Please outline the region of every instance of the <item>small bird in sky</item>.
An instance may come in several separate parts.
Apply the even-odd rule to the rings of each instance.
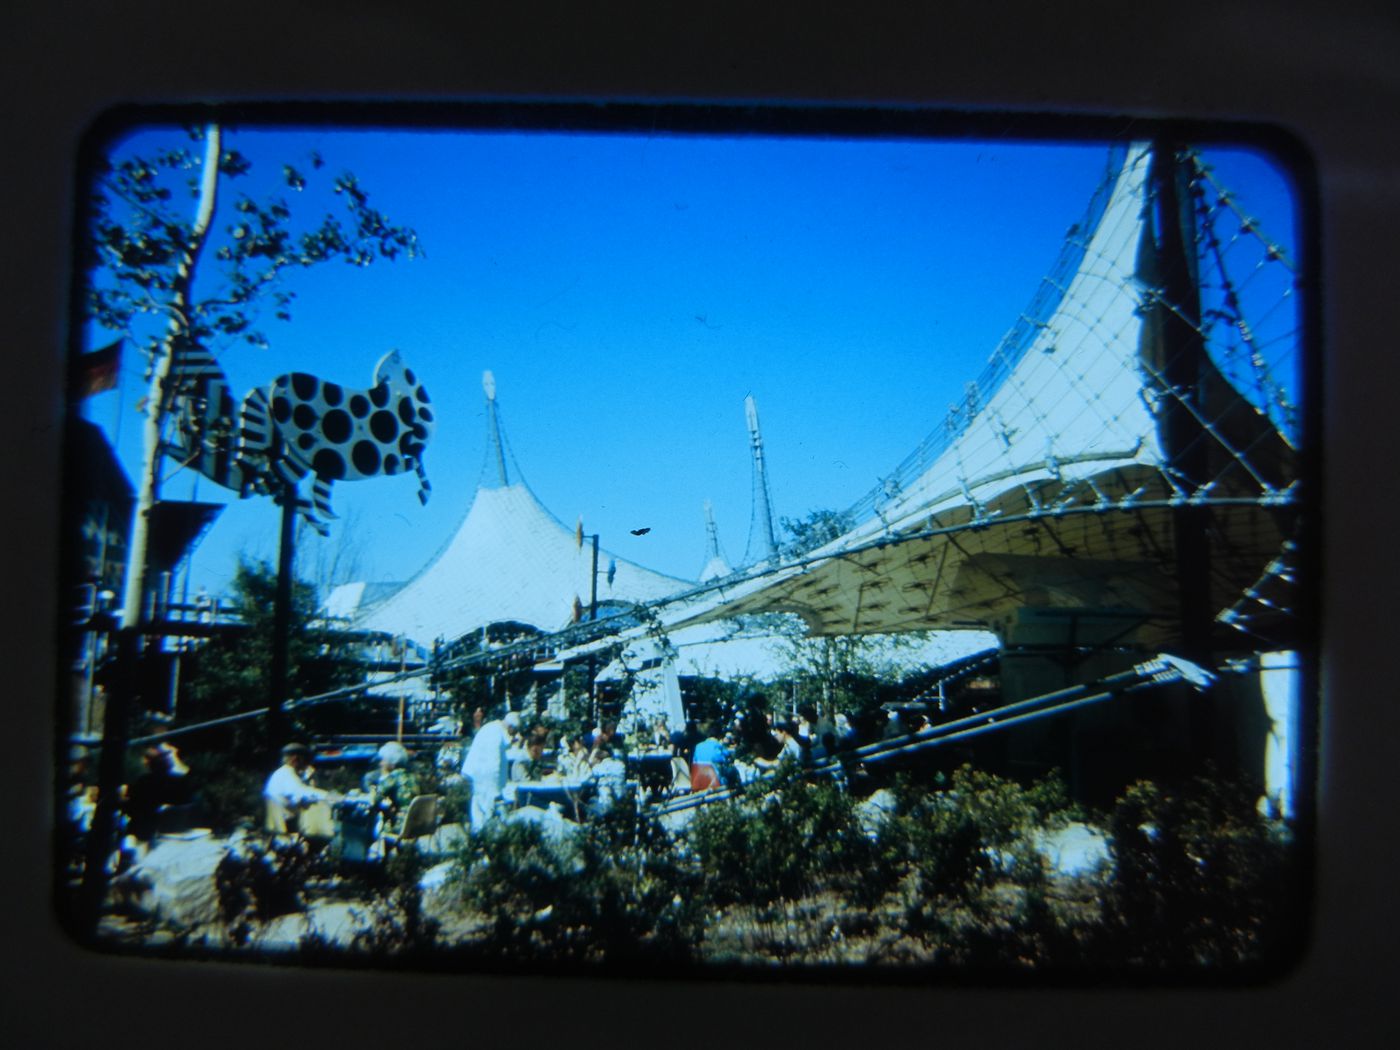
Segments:
[[[635,536],[641,536],[645,535],[651,531],[650,527],[645,527],[643,528],[631,530],[631,534]]]

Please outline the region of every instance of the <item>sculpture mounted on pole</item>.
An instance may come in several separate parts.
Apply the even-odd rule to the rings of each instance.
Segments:
[[[177,353],[172,366],[172,428],[167,448],[178,461],[245,498],[251,495],[291,493],[300,514],[324,536],[329,532],[324,518],[334,518],[329,499],[333,483],[414,471],[419,476],[419,501],[426,503],[431,490],[422,458],[436,423],[427,391],[396,349],[381,359],[373,372],[374,386],[355,391],[305,373],[289,373],[247,393],[235,414],[226,379],[211,353],[197,346]],[[311,500],[295,495],[299,483],[309,472],[313,477]]]
[[[294,522],[298,513],[323,536],[329,533],[331,487],[336,481],[388,476],[412,470],[419,476],[419,501],[426,503],[431,489],[423,464],[423,454],[436,424],[427,391],[396,350],[389,353],[375,367],[372,387],[355,391],[305,373],[289,373],[247,393],[235,414],[226,379],[214,356],[202,347],[187,344],[174,352],[170,373],[172,426],[166,449],[181,462],[244,498],[257,494],[271,495],[282,508],[269,696],[268,735],[274,746],[282,736],[282,705],[287,693]],[[311,500],[299,496],[298,485],[309,472],[313,477]]]

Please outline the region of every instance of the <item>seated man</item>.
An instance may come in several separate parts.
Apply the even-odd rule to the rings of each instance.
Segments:
[[[307,745],[294,741],[282,749],[283,764],[271,774],[265,784],[263,795],[266,802],[279,808],[289,831],[295,829],[297,814],[311,804],[321,801],[337,801],[341,796],[312,786],[304,780],[304,771],[311,767],[311,753]]]
[[[145,771],[128,786],[122,809],[128,818],[127,831],[141,843],[149,843],[155,834],[158,814],[166,805],[185,805],[193,801],[193,789],[189,778],[176,768],[178,758],[173,749],[166,746],[156,746],[146,749],[143,755]]]
[[[774,728],[774,734],[780,746],[778,754],[773,758],[755,757],[755,764],[765,770],[774,770],[783,763],[794,763],[800,766],[805,764],[807,757],[799,739],[796,722],[785,721],[777,724]]]

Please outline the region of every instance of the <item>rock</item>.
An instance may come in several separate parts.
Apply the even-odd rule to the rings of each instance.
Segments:
[[[449,823],[441,825],[431,836],[418,841],[420,851],[429,856],[444,856],[457,850],[466,842],[468,837],[465,829],[461,823]]]
[[[303,941],[313,929],[307,913],[297,912],[279,916],[253,930],[249,941],[250,947],[266,951],[280,951],[295,950],[301,947]]]
[[[673,835],[684,833],[694,820],[701,807],[696,806],[660,815],[659,822],[666,831]]]
[[[1072,822],[1059,831],[1043,836],[1036,841],[1035,847],[1046,859],[1053,871],[1070,877],[1088,874],[1101,865],[1109,863],[1110,857],[1107,838],[1103,832],[1079,822]]]
[[[895,797],[891,791],[882,788],[876,791],[863,801],[855,806],[856,816],[866,834],[872,837],[876,835],[887,817],[895,812],[897,805]]]
[[[512,812],[506,819],[510,822],[515,823],[527,822],[533,823],[540,827],[546,837],[556,842],[564,842],[579,831],[580,825],[564,817],[553,809],[547,810],[532,806],[526,806]]]
[[[372,928],[374,920],[373,915],[366,906],[339,901],[318,900],[312,903],[306,914],[309,927],[326,943],[340,947],[350,947],[356,935]]]
[[[174,925],[187,928],[219,922],[221,918],[215,871],[227,852],[226,843],[209,837],[190,840],[158,839],[151,850],[122,877],[120,887],[131,905],[144,914]]]
[[[452,861],[444,861],[427,870],[420,878],[418,884],[421,891],[421,908],[423,916],[443,923],[455,912],[455,896],[448,887],[448,881],[456,867],[456,863]]]
[[[347,949],[351,947],[357,934],[370,929],[374,921],[372,912],[366,905],[327,900],[316,900],[304,911],[278,916],[264,924],[255,926],[249,937],[249,948],[271,952],[300,950],[309,939],[314,939],[329,947]]]

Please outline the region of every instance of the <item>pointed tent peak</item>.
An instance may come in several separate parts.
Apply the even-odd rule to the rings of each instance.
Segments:
[[[488,460],[495,465],[495,484],[502,487],[509,486],[510,480],[505,461],[504,449],[500,428],[496,396],[496,386],[493,374],[489,369],[483,372],[483,388],[487,401],[488,433]]]
[[[770,560],[776,556],[776,539],[773,526],[771,494],[764,459],[763,443],[755,400],[751,394],[745,396],[745,412],[750,441],[750,448],[753,466],[753,514],[744,562],[749,563],[761,558]]]

